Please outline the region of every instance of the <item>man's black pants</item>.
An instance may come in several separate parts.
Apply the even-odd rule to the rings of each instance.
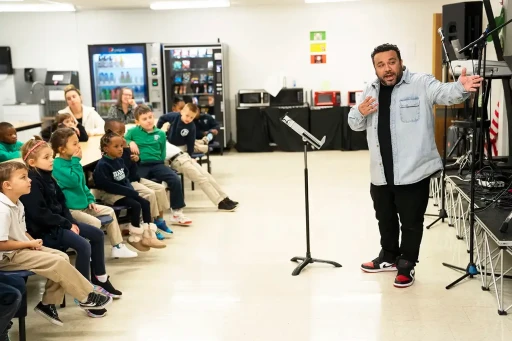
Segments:
[[[371,194],[373,201],[379,226],[384,261],[395,263],[398,256],[399,257],[415,264],[418,260],[419,253],[423,232],[424,215],[428,206],[430,177],[414,184],[398,186],[392,185],[377,186],[371,185]],[[401,223],[402,238],[399,244],[400,224]]]

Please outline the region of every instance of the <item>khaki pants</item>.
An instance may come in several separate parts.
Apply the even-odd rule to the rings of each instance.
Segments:
[[[144,178],[141,178],[140,182],[133,182],[131,183],[135,190],[144,198],[150,202],[151,212],[152,218],[159,217],[160,213],[165,211],[169,209],[170,205],[166,191],[165,186],[162,185]]]
[[[11,271],[28,270],[48,279],[46,283],[45,290],[42,300],[43,304],[62,304],[66,292],[82,302],[86,300],[88,296],[93,290],[91,283],[80,274],[69,262],[69,257],[63,252],[50,248],[42,247],[42,250],[20,249],[3,255],[3,259],[0,262],[0,270]]]
[[[207,154],[209,146],[205,144],[203,140],[196,140],[195,143],[194,148],[194,152],[199,153]]]
[[[181,173],[187,178],[197,184],[214,204],[217,205],[227,197],[213,177],[202,167],[191,159],[189,155],[186,153],[179,156],[171,163],[171,167]]]
[[[73,217],[75,219],[79,222],[85,223],[96,227],[101,229],[101,224],[100,220],[95,217],[99,216],[106,215],[112,216],[113,220],[110,224],[106,225],[107,234],[109,238],[111,245],[115,246],[123,242],[121,231],[116,218],[114,210],[110,207],[101,205],[96,205],[99,210],[99,212],[87,208],[83,210],[70,210]]]

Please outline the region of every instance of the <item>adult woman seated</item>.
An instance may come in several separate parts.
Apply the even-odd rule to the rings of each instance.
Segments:
[[[108,112],[108,119],[114,119],[119,120],[127,124],[134,123],[135,119],[133,114],[135,109],[137,105],[133,97],[133,92],[131,88],[126,87],[121,89],[121,96],[118,97],[117,103],[112,105]]]
[[[79,122],[85,129],[89,136],[98,135],[104,135],[104,121],[94,108],[83,105],[81,94],[79,89],[78,89],[73,85],[67,85],[64,90],[66,101],[69,106],[64,109],[59,111],[59,114],[67,113],[72,115],[78,125]]]

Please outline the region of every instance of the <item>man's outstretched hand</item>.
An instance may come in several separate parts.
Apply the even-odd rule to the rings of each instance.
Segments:
[[[463,85],[464,89],[468,92],[476,92],[478,88],[482,85],[483,78],[479,75],[469,76],[466,75],[466,68],[463,68],[459,77],[458,81]]]

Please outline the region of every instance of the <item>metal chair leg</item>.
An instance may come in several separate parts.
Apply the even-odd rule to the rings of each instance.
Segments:
[[[26,341],[26,332],[25,317],[20,317],[18,318],[19,322],[19,341]]]
[[[181,172],[180,174],[182,186],[182,193],[184,199],[185,197],[184,180],[184,176]]]

